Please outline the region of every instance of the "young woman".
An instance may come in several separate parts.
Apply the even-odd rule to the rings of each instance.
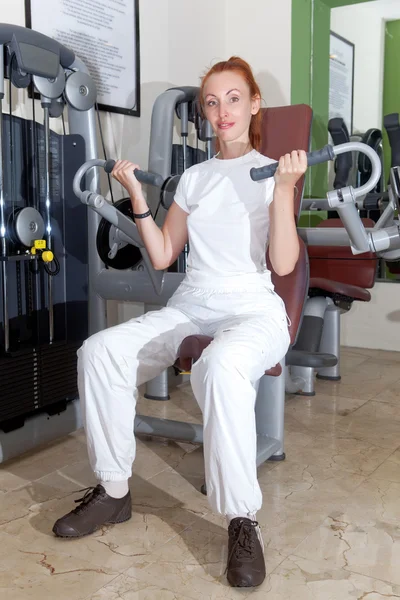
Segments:
[[[112,174],[130,193],[137,226],[155,269],[164,269],[173,263],[189,240],[190,251],[185,279],[164,308],[91,336],[78,352],[78,377],[90,462],[100,484],[88,491],[80,506],[54,523],[55,535],[72,538],[89,534],[106,523],[119,523],[131,517],[131,499],[128,483],[135,454],[134,421],[138,386],[158,375],[175,362],[182,339],[191,334],[211,334],[215,338],[193,366],[191,376],[192,389],[203,414],[205,471],[209,502],[215,512],[226,515],[228,526],[228,580],[233,587],[260,585],[265,577],[263,546],[256,515],[262,504],[262,495],[257,481],[255,416],[256,384],[265,371],[279,362],[288,351],[289,337],[284,303],[274,290],[266,263],[266,248],[268,243],[271,262],[277,274],[286,275],[294,269],[299,253],[293,205],[295,184],[307,167],[306,153],[296,151],[281,158],[274,179],[254,183],[250,177],[250,168],[274,162],[259,153],[261,138],[260,92],[248,63],[237,57],[215,64],[202,80],[200,99],[205,116],[210,122],[217,138],[217,156],[190,168],[182,175],[175,198],[161,230],[153,221],[134,170],[138,166],[126,161],[117,161]]]

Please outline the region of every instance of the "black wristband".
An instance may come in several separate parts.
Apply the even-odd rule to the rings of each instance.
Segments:
[[[151,211],[150,208],[147,212],[140,214],[133,213],[134,220],[135,219],[142,219],[147,217],[151,215]]]

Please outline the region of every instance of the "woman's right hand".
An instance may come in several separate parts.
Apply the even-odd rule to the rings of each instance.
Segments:
[[[115,164],[111,174],[116,180],[120,182],[123,187],[127,190],[130,196],[136,197],[140,197],[142,194],[142,187],[140,183],[137,179],[134,174],[134,169],[141,169],[138,165],[132,163],[126,160],[117,160]]]

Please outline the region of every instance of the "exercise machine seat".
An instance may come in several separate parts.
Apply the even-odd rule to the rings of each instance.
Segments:
[[[349,247],[309,246],[308,250],[310,265],[310,289],[317,289],[324,290],[332,294],[336,293],[359,301],[369,301],[372,297],[366,290],[374,287],[378,259],[374,253],[368,252],[355,256]],[[340,219],[326,219],[318,224],[319,228],[338,227],[344,227]],[[365,227],[372,228],[375,224],[371,219],[365,218],[362,220]]]
[[[289,274],[285,276],[278,276],[274,271],[269,259],[269,254],[267,251],[267,263],[272,275],[272,281],[275,287],[275,290],[285,303],[286,310],[290,325],[289,326],[290,342],[292,346],[296,339],[302,316],[303,309],[303,305],[307,296],[309,284],[309,276],[308,257],[306,247],[303,241],[299,237],[300,249],[299,258],[293,271]],[[192,364],[198,360],[206,347],[213,341],[213,337],[202,335],[192,335],[185,338],[180,347],[179,354],[179,358],[176,366],[183,371],[190,371]],[[266,371],[265,374],[271,376],[279,376],[282,372],[282,368],[279,362],[278,364]]]

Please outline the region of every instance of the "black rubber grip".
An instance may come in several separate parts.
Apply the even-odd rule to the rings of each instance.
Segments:
[[[110,160],[107,160],[104,166],[104,169],[106,173],[110,174],[112,171],[116,163],[116,161],[112,159],[108,159]]]
[[[164,181],[161,175],[136,169],[134,171],[135,176],[138,180],[140,182],[144,184],[152,185],[157,187],[161,187]],[[104,166],[105,173],[111,173],[115,165],[116,161],[112,159],[108,159]]]
[[[308,166],[311,166],[329,161],[334,160],[335,156],[333,146],[327,144],[325,147],[317,151],[312,152],[307,154],[307,158]],[[250,173],[251,178],[255,181],[259,181],[268,178],[272,177],[275,173],[278,167],[279,163],[277,162],[266,166],[257,168],[251,168]]]
[[[151,185],[158,187],[162,187],[164,181],[161,175],[153,173],[147,171],[143,171],[135,169],[134,173],[136,177],[141,183]]]

